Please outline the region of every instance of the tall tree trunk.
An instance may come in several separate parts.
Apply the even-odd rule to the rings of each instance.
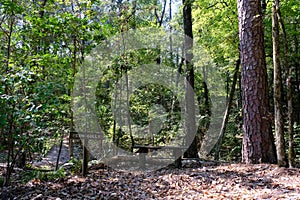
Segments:
[[[131,123],[130,112],[129,108],[130,108],[129,102],[130,98],[130,90],[129,92],[130,87],[128,73],[127,68],[125,72],[126,89],[126,106],[127,110],[126,108],[127,121],[130,135],[131,145],[131,152],[133,152],[133,148],[135,145],[135,143],[133,135],[132,127]]]
[[[8,136],[7,134],[8,147],[7,164],[5,176],[5,180],[3,185],[5,186],[9,185],[11,176],[11,174],[13,170],[14,145],[13,129],[14,127],[14,114],[15,113],[12,112],[8,113],[6,119],[9,125],[8,126]],[[7,35],[7,51],[5,67],[5,72],[8,73],[10,72],[10,68],[9,65],[11,57],[12,49],[11,51],[12,41],[12,37],[15,21],[15,15],[13,11],[10,13],[9,26],[9,31]],[[6,95],[11,95],[11,89],[9,85],[5,82],[4,85],[4,90]],[[15,108],[15,103],[13,103],[13,111]],[[14,3],[14,1],[11,2]]]
[[[194,86],[194,70],[192,62],[193,56],[192,50],[193,48],[193,44],[192,21],[192,13],[191,4],[192,4],[190,0],[183,0],[183,19],[185,39],[184,44],[184,48],[186,72],[186,92],[185,96],[186,100],[185,105],[185,129],[187,138],[186,139],[187,144],[191,144],[185,153],[185,157],[195,158],[198,157],[197,142],[197,137],[195,137],[196,133],[195,111]]]
[[[71,98],[71,105],[69,111],[70,109],[70,127],[69,142],[69,146],[70,158],[73,158],[74,156],[74,142],[72,138],[71,140],[71,133],[75,131],[74,124],[74,114],[72,108],[73,102],[74,104],[74,100],[75,99]],[[74,49],[73,50],[72,70],[72,78],[75,78],[76,73],[77,61],[77,55],[78,51],[77,44],[77,36],[75,33],[73,40]],[[69,95],[70,97],[72,93],[72,89],[70,89],[69,91]],[[70,88],[72,88],[73,84],[73,82],[70,83]]]
[[[296,119],[295,119],[297,124],[300,124],[300,114],[299,110],[300,106],[299,104],[300,100],[300,79],[299,81],[300,77],[299,75],[300,73],[300,65],[297,61],[297,60],[294,61],[295,69],[295,84],[296,88],[295,86],[297,92],[295,93],[297,93],[296,98],[297,101],[296,101],[298,104],[295,109],[296,109],[295,111],[296,115]],[[296,132],[298,133],[299,131],[297,130]],[[296,44],[296,41],[295,42]]]
[[[293,108],[293,104],[292,85],[292,69],[290,66],[286,66],[289,67],[285,70],[287,70],[287,78],[286,82],[287,86],[287,92],[288,110],[288,132],[289,138],[288,157],[288,161],[289,167],[294,167],[295,158],[294,143],[294,129],[293,124],[294,126],[293,113],[294,113]]]
[[[276,162],[276,158],[271,129],[267,88],[267,75],[265,58],[263,29],[261,7],[261,2],[258,0],[238,0],[239,37],[240,39],[240,50],[242,70],[241,75],[242,97],[243,130],[244,134],[243,137],[242,160],[246,163],[260,163],[265,162],[272,163]]]
[[[280,62],[279,39],[279,24],[277,16],[277,9],[279,5],[279,1],[275,0],[272,7],[272,30],[273,50],[273,54],[274,76],[274,112],[275,128],[276,144],[277,162],[279,166],[286,166],[285,144],[284,137],[284,128],[283,113],[282,108],[283,106],[281,90],[282,91],[281,67]]]
[[[300,114],[299,109],[300,105],[300,79],[300,67],[299,58],[295,57],[293,63],[294,61],[295,71],[295,81],[297,94],[295,99],[297,100],[297,104],[298,104],[295,109],[296,117],[296,123],[299,124],[300,124]],[[295,53],[296,55],[300,55],[299,47],[298,36],[295,34],[293,38],[293,42],[295,47]],[[297,27],[299,23],[297,23],[298,21],[297,19],[295,24],[294,22],[293,29],[293,31],[296,33],[298,31]],[[296,132],[299,133],[298,129]]]
[[[294,126],[293,128],[294,121],[293,117],[294,113],[293,108],[293,98],[292,91],[293,93],[292,84],[292,69],[289,64],[288,61],[288,43],[287,36],[283,20],[281,16],[279,0],[278,0],[277,15],[280,26],[282,30],[283,36],[284,56],[283,55],[284,63],[285,68],[286,66],[287,79],[286,77],[287,93],[288,113],[288,132],[289,138],[288,157],[288,161],[289,167],[293,167],[294,165],[295,154],[294,151]]]

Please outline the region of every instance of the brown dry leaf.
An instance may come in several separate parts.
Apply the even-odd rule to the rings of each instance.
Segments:
[[[209,199],[207,198],[216,199],[300,199],[300,181],[298,169],[291,169],[279,168],[275,165],[255,165],[233,164],[222,164],[218,166],[211,166],[201,167],[205,164],[201,163],[198,167],[193,165],[193,168],[171,169],[166,168],[151,172],[129,172],[109,170],[93,170],[86,178],[79,176],[72,176],[68,177],[64,180],[49,182],[44,182],[38,179],[34,179],[29,183],[25,185],[20,184],[11,186],[5,189],[5,193],[0,191],[0,198],[2,196],[18,199],[31,199],[37,197],[52,199]]]

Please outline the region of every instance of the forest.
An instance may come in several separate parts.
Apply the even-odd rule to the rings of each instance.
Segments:
[[[300,0],[81,0],[0,0],[0,39],[1,43],[0,94],[0,199],[209,199],[300,199],[300,20]]]

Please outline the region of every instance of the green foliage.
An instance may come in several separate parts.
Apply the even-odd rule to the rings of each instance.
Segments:
[[[93,45],[100,41],[99,40],[91,41],[92,34],[100,34],[99,26],[95,26],[97,18],[92,20],[93,13],[89,3],[72,4],[59,3],[55,1],[45,1],[45,5],[39,5],[32,1],[1,1],[0,13],[2,17],[0,36],[1,44],[2,42],[0,59],[2,67],[0,69],[0,131],[0,142],[2,148],[11,150],[10,161],[18,156],[12,156],[19,152],[27,154],[27,159],[31,159],[36,157],[35,155],[46,151],[48,141],[57,137],[69,129],[71,120],[70,115],[71,90],[75,74],[84,54],[89,52]]]
[[[237,9],[236,0],[230,0],[228,1],[195,1],[194,6],[193,14],[194,20],[193,27],[195,35],[195,40],[197,44],[202,46],[209,54],[213,58],[214,62],[221,66],[221,67],[233,70],[232,62],[234,62],[239,55],[238,48],[239,39],[238,36],[238,28]],[[205,60],[205,57],[201,58]]]
[[[236,109],[230,117],[230,120],[227,125],[226,132],[226,133],[223,144],[222,143],[221,157],[227,161],[241,161],[242,139],[242,131],[240,127],[241,123],[238,121],[240,118],[239,113],[236,112]]]
[[[82,161],[75,158],[73,158],[67,163],[70,163],[72,167],[71,168],[71,173],[74,174],[79,174],[81,172],[82,168]]]
[[[37,179],[41,180],[42,181],[51,181],[59,179],[64,179],[66,176],[65,170],[62,168],[60,168],[56,171],[52,171],[48,172],[42,171],[34,171],[33,176]]]

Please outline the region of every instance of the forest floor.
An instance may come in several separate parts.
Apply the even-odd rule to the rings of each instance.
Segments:
[[[83,177],[77,174],[73,174],[66,168],[67,175],[55,178],[53,175],[50,180],[35,173],[28,181],[24,176],[27,170],[19,169],[15,170],[13,176],[14,181],[11,186],[0,188],[0,200],[14,199],[31,200],[38,200],[45,199],[49,200],[70,199],[139,199],[198,199],[287,199],[300,199],[300,169],[296,168],[281,168],[275,165],[264,164],[254,165],[227,163],[219,163],[208,161],[184,160],[182,169],[177,169],[171,166],[154,171],[128,171],[116,170],[100,165],[92,165],[87,176]],[[33,163],[33,166],[44,169],[53,169],[57,160],[57,154],[59,149],[59,145],[54,145],[42,160]],[[69,154],[68,145],[64,142],[61,151],[60,166],[69,161]],[[0,175],[4,175],[4,166],[0,165]]]
[[[35,200],[44,199],[56,200],[63,199],[300,199],[300,173],[299,169],[293,168],[280,168],[275,165],[262,164],[256,165],[234,164],[227,163],[212,165],[211,162],[195,162],[191,164],[186,164],[180,169],[169,167],[155,171],[143,172],[128,172],[106,168],[107,169],[98,169],[94,167],[89,170],[89,174],[85,177],[78,175],[70,175],[64,178],[58,178],[51,181],[45,181],[35,178],[25,183],[19,183],[6,187],[0,189],[0,199],[20,199],[24,200],[29,199]]]

